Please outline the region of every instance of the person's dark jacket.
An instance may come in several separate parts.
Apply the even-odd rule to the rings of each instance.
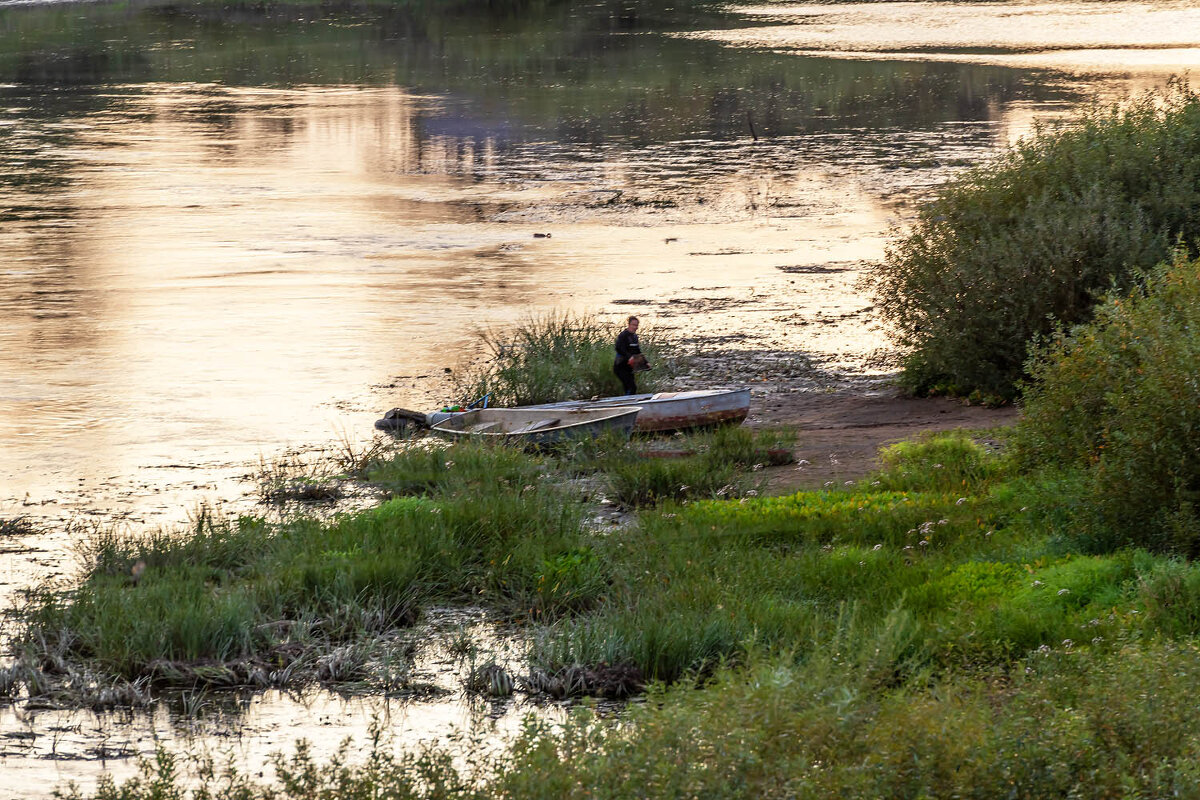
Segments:
[[[640,347],[637,334],[625,328],[618,336],[615,343],[616,355],[614,366],[629,366],[629,360],[632,356],[641,354]]]

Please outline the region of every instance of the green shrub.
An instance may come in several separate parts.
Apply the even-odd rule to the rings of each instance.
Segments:
[[[614,342],[621,327],[603,323],[595,316],[552,312],[542,316],[531,317],[521,325],[512,328],[478,330],[477,335],[485,355],[482,363],[462,368],[453,383],[456,394],[466,402],[490,394],[492,406],[517,406],[623,394],[623,387],[613,372]],[[678,356],[668,352],[652,335],[640,334],[641,348],[656,369],[639,375],[640,388],[645,391],[656,391],[670,380]]]
[[[913,441],[902,442],[885,448],[879,453],[883,471],[873,479],[872,484],[884,490],[933,491],[957,491],[976,490],[988,479],[1000,474],[1003,463],[965,433],[958,432],[924,435]]]
[[[923,208],[911,232],[889,248],[885,262],[871,278],[881,316],[895,328],[901,345],[909,350],[903,381],[917,392],[945,391],[1013,397],[1026,360],[1027,344],[1037,335],[1049,332],[1054,320],[1073,325],[1089,318],[1097,293],[1130,282],[1132,268],[1149,268],[1166,257],[1177,240],[1200,240],[1200,97],[1176,79],[1165,91],[1146,95],[1126,106],[1095,107],[1076,124],[1060,130],[1041,129],[989,165],[972,170],[949,184],[934,201]]]
[[[1129,545],[1193,556],[1200,555],[1200,522],[1195,509],[1200,497],[1200,451],[1194,446],[1200,427],[1200,286],[1199,263],[1177,259],[1173,265],[1156,268],[1135,291],[1112,296],[1098,309],[1095,321],[1054,339],[1029,363],[1033,379],[1026,391],[1026,410],[1015,435],[1016,455],[1027,467],[1048,464],[1073,465],[1086,471],[1086,501],[1073,521],[1074,538],[1093,551]]]
[[[1200,631],[1200,569],[1181,560],[1172,559],[1153,563],[1139,578],[1138,593],[1145,610],[1147,626],[1172,636],[1192,636]]]

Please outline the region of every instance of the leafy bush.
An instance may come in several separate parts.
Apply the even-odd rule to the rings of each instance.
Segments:
[[[1069,325],[1088,320],[1097,294],[1113,285],[1128,286],[1134,268],[1149,268],[1166,257],[1179,238],[1191,243],[1200,237],[1200,97],[1176,79],[1163,92],[1146,95],[1126,106],[1095,107],[1075,125],[1058,131],[1040,129],[992,163],[973,170],[949,184],[935,200],[922,209],[912,232],[889,248],[885,262],[871,279],[881,315],[895,328],[901,345],[910,351],[903,379],[915,391],[977,392],[1011,398],[1026,359],[1028,342],[1051,329],[1054,319]]]
[[[476,332],[486,356],[482,363],[462,369],[455,381],[454,391],[461,399],[475,399],[491,393],[491,406],[517,406],[623,394],[623,387],[613,372],[614,344],[619,328],[602,322],[594,316],[552,312],[542,316],[530,317],[523,325],[499,330],[483,329]],[[640,334],[641,347],[656,370],[639,375],[639,382],[646,391],[655,391],[670,379],[675,359],[650,335]]]
[[[1072,464],[1086,471],[1087,502],[1075,522],[1076,536],[1088,549],[1103,550],[1130,544],[1192,556],[1200,555],[1200,521],[1195,510],[1200,497],[1200,453],[1194,445],[1200,426],[1200,274],[1200,263],[1177,259],[1173,265],[1156,268],[1137,288],[1123,295],[1113,294],[1099,310],[1093,323],[1057,336],[1029,363],[1033,380],[1026,392],[1026,411],[1015,436],[1017,455],[1025,465]]]

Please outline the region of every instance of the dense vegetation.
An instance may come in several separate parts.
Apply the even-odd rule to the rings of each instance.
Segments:
[[[1026,413],[1020,429],[1019,454],[1027,465],[1057,468],[1078,485],[1079,507],[1074,511],[1070,536],[1084,550],[1106,550],[1125,545],[1141,546],[1194,558],[1200,554],[1200,457],[1195,444],[1200,425],[1200,383],[1196,377],[1200,357],[1200,262],[1180,258],[1143,276],[1131,291],[1112,294],[1098,309],[1094,322],[1051,339],[1030,365],[1033,378],[1025,394]]]
[[[537,605],[538,579],[552,576],[555,588],[529,620],[536,633],[534,660],[548,667],[620,668],[647,686],[652,701],[629,708],[618,723],[582,708],[564,729],[531,724],[503,758],[477,756],[461,763],[435,748],[396,757],[384,741],[368,757],[317,764],[303,749],[281,762],[274,784],[202,769],[201,780],[214,797],[830,797],[834,796],[1119,797],[1193,793],[1199,788],[1200,716],[1190,699],[1200,668],[1200,567],[1136,548],[1084,555],[1065,545],[1061,500],[1038,475],[958,434],[904,445],[888,451],[886,471],[852,488],[779,497],[673,503],[643,509],[638,525],[620,535],[543,543],[545,528],[516,526],[496,538],[466,572],[425,567],[425,575],[474,576],[461,587],[491,603]],[[165,752],[140,780],[100,790],[103,798],[185,797],[194,789]],[[382,566],[377,581],[398,570],[399,560],[379,557],[391,537],[364,535],[388,516],[371,511],[331,532],[359,531],[359,539],[336,538],[339,553],[370,545]],[[131,597],[173,580],[180,566],[147,566],[142,585],[121,589]],[[466,520],[443,495],[401,503],[431,506]],[[555,490],[542,479],[525,492],[543,503]],[[337,584],[339,570],[328,570],[325,583]]]
[[[458,397],[476,399],[491,394],[491,405],[510,407],[583,398],[623,395],[625,391],[613,370],[615,356],[614,341],[624,324],[605,324],[595,316],[564,313],[551,313],[533,317],[508,329],[485,329],[478,331],[479,344],[484,353],[483,360],[468,366],[456,376],[455,390]],[[655,370],[637,375],[639,390],[652,392],[669,385],[681,360],[680,354],[660,345],[653,335],[643,330],[639,336],[642,348]]]
[[[914,390],[1013,398],[1031,340],[1059,323],[1070,325],[1088,320],[1098,296],[1112,286],[1129,287],[1138,269],[1148,269],[1167,257],[1180,240],[1191,247],[1200,233],[1200,96],[1176,80],[1164,92],[1150,93],[1127,105],[1092,108],[1079,122],[1061,130],[1044,129],[1016,145],[1000,158],[951,182],[936,200],[923,207],[913,230],[892,246],[874,280],[880,314],[893,325],[909,353],[903,380]]]
[[[25,626],[19,662],[0,679],[0,694],[45,693],[73,703],[108,705],[133,695],[100,691],[122,682],[168,686],[295,686],[317,681],[404,689],[406,648],[383,634],[412,625],[423,608],[434,602],[481,603],[512,618],[547,621],[594,608],[613,590],[608,545],[584,524],[584,501],[609,494],[626,507],[651,504],[666,496],[682,500],[740,496],[747,480],[728,465],[718,487],[708,480],[711,464],[766,462],[773,439],[734,429],[679,440],[697,455],[677,460],[664,477],[659,460],[642,458],[638,444],[601,440],[551,455],[538,455],[499,445],[411,440],[361,466],[366,480],[391,498],[374,508],[324,522],[307,515],[276,523],[249,517],[225,521],[203,514],[185,534],[96,532],[81,548],[86,568],[79,585],[61,591],[49,588],[33,593],[21,612]]]

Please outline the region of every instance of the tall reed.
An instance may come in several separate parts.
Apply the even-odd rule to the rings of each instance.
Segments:
[[[461,367],[455,378],[455,392],[464,402],[491,394],[491,405],[514,406],[623,394],[623,388],[612,370],[615,358],[614,341],[623,325],[605,324],[597,316],[565,312],[550,312],[540,316],[532,316],[519,325],[506,329],[478,329],[476,335],[484,360]],[[651,334],[642,333],[640,345],[654,367],[652,371],[638,374],[639,388],[653,392],[669,383],[682,356]]]

